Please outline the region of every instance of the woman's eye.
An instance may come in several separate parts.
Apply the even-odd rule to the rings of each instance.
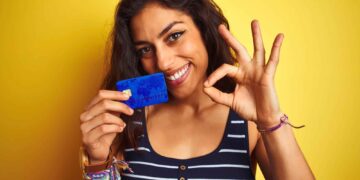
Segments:
[[[145,56],[150,53],[151,49],[150,47],[146,47],[139,49],[137,52],[138,56],[141,57]]]
[[[184,32],[184,31],[180,32],[176,32],[172,34],[168,37],[168,41],[171,42],[175,41],[180,37],[181,37]]]

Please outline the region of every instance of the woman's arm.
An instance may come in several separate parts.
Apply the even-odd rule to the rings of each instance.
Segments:
[[[244,46],[238,41],[235,38],[225,26],[219,25],[219,33],[228,44],[234,51],[236,56],[237,65],[224,64],[213,72],[204,83],[204,91],[214,101],[231,107],[239,116],[245,119],[256,123],[259,129],[268,129],[280,124],[280,118],[284,115],[281,110],[275,89],[274,80],[276,69],[279,62],[280,50],[284,36],[281,32],[275,38],[268,61],[265,60],[265,50],[258,21],[254,20],[251,24],[254,48],[254,55],[251,57]],[[263,144],[259,144],[259,159],[267,177],[274,179],[315,179],[297,143],[290,126],[286,125],[286,117],[285,122],[281,121],[283,126],[272,132],[262,133],[262,138]],[[225,75],[235,80],[236,84],[235,90],[231,93],[224,93],[212,86]],[[267,158],[269,165],[265,164]]]
[[[292,129],[288,124],[282,127],[271,133],[266,133],[262,134],[257,143],[255,150],[255,155],[261,169],[266,179],[289,179],[294,180],[299,179],[304,180],[311,179],[315,179],[315,178],[300,149],[297,143]]]

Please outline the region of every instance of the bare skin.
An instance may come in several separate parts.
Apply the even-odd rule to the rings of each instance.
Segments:
[[[147,108],[147,129],[150,143],[155,152],[163,156],[178,159],[189,159],[206,155],[214,151],[219,145],[223,137],[229,110],[227,106],[209,102],[209,106],[202,108],[202,110],[196,112],[189,108],[180,109],[175,107],[163,107],[167,105],[153,106]],[[254,157],[253,153],[259,136],[256,126],[253,122],[248,122],[249,132],[249,148],[250,156]],[[255,173],[257,163],[253,157],[252,168],[254,175]],[[177,118],[173,118],[175,114]]]
[[[252,28],[255,53],[251,59],[242,44],[236,40],[224,26],[219,25],[219,32],[228,44],[236,53],[239,66],[234,66],[226,64],[220,67],[208,77],[206,76],[207,58],[207,53],[199,32],[191,18],[182,12],[165,8],[157,4],[149,4],[132,19],[131,28],[137,51],[143,55],[141,61],[144,68],[148,73],[163,72],[167,77],[187,64],[191,67],[187,79],[179,85],[173,85],[169,78],[167,82],[171,96],[169,103],[151,106],[146,109],[146,120],[149,139],[154,150],[160,155],[180,159],[187,159],[208,154],[217,148],[223,136],[228,113],[230,108],[246,120],[248,120],[249,134],[249,144],[253,174],[258,163],[266,179],[315,179],[303,155],[289,126],[284,126],[272,133],[261,134],[257,131],[257,127],[266,128],[277,125],[282,114],[276,93],[273,81],[283,38],[282,33],[276,36],[269,61],[265,64],[265,54],[260,31],[260,27],[257,21],[252,21]],[[81,116],[81,128],[83,135],[83,143],[87,150],[93,163],[99,163],[106,160],[109,148],[117,133],[122,133],[124,126],[123,122],[117,115],[121,113],[132,114],[132,110],[121,102],[114,103],[115,99],[122,101],[127,99],[119,92],[102,90],[94,99]],[[237,83],[235,91],[229,94],[221,92],[213,87],[213,84],[224,76],[228,76],[234,79]],[[109,116],[110,111],[115,116]],[[166,33],[160,33],[167,29]]]

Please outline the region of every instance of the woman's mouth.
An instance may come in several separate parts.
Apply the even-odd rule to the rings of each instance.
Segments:
[[[166,75],[166,80],[167,78],[168,85],[174,87],[179,85],[185,81],[190,71],[190,63],[188,63],[179,69],[179,70],[174,73],[170,75]]]

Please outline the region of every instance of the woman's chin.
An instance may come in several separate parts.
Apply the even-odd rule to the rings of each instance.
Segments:
[[[187,99],[190,95],[190,93],[186,93],[178,91],[170,91],[170,100],[182,100]]]

